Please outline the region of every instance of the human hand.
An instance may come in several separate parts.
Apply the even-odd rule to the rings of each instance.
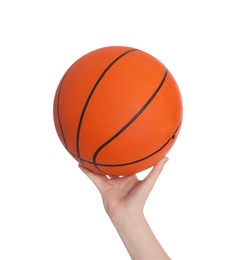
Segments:
[[[159,162],[155,165],[151,171],[143,180],[139,180],[135,174],[133,175],[121,177],[100,175],[101,174],[96,174],[83,167],[82,165],[79,165],[80,169],[87,175],[96,186],[101,194],[104,206],[107,213],[112,220],[119,218],[123,216],[129,216],[127,217],[143,214],[143,209],[146,201],[153,187],[165,164],[169,159],[165,157]]]
[[[170,259],[169,257],[153,233],[143,214],[143,209],[146,201],[156,181],[162,170],[165,163],[167,162],[168,158],[164,158],[156,164],[148,175],[142,180],[138,180],[137,176],[135,175],[126,176],[122,177],[108,176],[96,174],[92,172],[80,165],[79,166],[84,173],[89,177],[96,186],[101,194],[105,209],[121,238],[132,259]]]

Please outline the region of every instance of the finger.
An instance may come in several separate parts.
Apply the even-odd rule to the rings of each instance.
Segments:
[[[147,176],[141,183],[140,191],[141,199],[142,200],[146,201],[153,187],[161,172],[165,164],[168,160],[168,158],[163,158],[160,162],[155,165],[151,171]]]
[[[86,174],[99,190],[100,192],[102,188],[105,184],[108,179],[107,178],[105,175],[102,175],[94,173],[83,166],[79,164],[78,167]]]
[[[169,160],[167,159],[169,158],[165,157],[155,165],[151,171],[144,180],[145,186],[147,186],[148,189],[152,189],[155,183],[162,171],[166,162]]]

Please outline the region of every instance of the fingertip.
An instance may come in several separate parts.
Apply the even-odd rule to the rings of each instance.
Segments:
[[[154,165],[154,168],[157,172],[157,169],[160,173],[164,167],[166,163],[166,161],[167,163],[169,159],[167,157],[163,157],[165,158],[162,158],[159,162]]]
[[[80,164],[78,164],[79,169],[83,171],[85,170],[84,166]]]
[[[78,166],[81,170],[84,169],[88,170],[87,167],[86,168],[83,164],[79,163]]]
[[[165,157],[161,159],[156,165],[163,165],[170,160],[169,159],[168,157]]]
[[[81,168],[82,164],[80,163],[78,163],[78,167]]]
[[[168,157],[164,157],[163,160],[164,164],[165,163],[169,161],[169,158]]]
[[[78,166],[81,171],[87,175],[88,175],[92,174],[90,170],[83,165],[79,163]]]

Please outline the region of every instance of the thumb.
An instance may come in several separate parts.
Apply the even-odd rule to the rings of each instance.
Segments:
[[[147,195],[148,196],[152,189],[155,183],[163,169],[165,164],[168,160],[168,159],[169,158],[165,157],[155,165],[151,171],[143,181],[143,187],[144,191]]]

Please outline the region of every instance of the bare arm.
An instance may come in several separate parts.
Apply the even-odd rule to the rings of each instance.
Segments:
[[[163,259],[170,259],[156,238],[151,229],[144,216],[140,215],[141,216],[133,216],[130,218],[124,217],[123,219],[115,221],[113,223],[119,234],[126,248],[132,259],[144,259],[148,260]]]
[[[81,166],[79,166],[82,170],[93,182],[101,193],[105,209],[120,236],[132,259],[139,260],[170,259],[153,233],[143,214],[143,209],[146,201],[158,177],[162,170],[165,163],[168,159],[164,158],[157,164],[154,167],[145,179],[141,181],[134,175],[120,178],[118,177],[109,177],[111,178],[93,173]]]

